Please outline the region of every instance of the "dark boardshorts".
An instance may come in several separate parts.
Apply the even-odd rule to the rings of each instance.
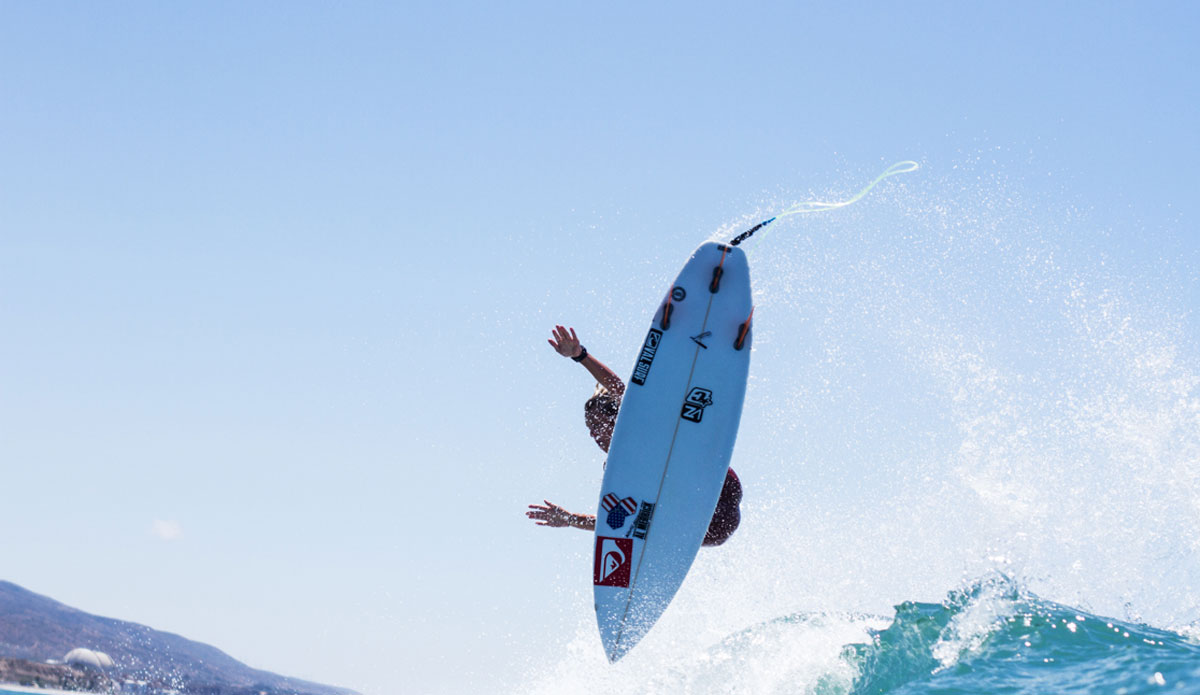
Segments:
[[[740,504],[742,497],[742,487],[736,473],[730,468],[727,473],[718,503],[702,544],[704,546],[717,546],[723,544],[734,532],[740,524]]]

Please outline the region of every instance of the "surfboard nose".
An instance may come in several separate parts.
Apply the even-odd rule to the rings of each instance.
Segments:
[[[606,656],[610,664],[615,664],[633,649],[649,631],[669,601],[668,597],[659,596],[653,601],[648,596],[634,597],[628,613],[622,617],[605,612],[597,603],[597,614],[601,639]]]
[[[633,649],[639,642],[645,631],[641,635],[619,630],[602,635],[602,641],[609,664],[615,664]]]
[[[615,664],[626,654],[627,654],[630,648],[621,648],[623,649],[610,650],[606,649],[607,658],[610,664]]]

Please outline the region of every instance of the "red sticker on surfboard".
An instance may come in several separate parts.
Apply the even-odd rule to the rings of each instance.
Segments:
[[[607,586],[628,588],[630,581],[630,566],[634,540],[626,538],[617,538],[598,536],[596,542],[594,565],[594,585],[599,586]]]

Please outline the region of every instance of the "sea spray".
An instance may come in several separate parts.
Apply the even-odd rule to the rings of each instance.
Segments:
[[[535,692],[740,692],[741,683],[759,683],[763,692],[806,692],[871,687],[913,692],[975,668],[964,693],[1007,688],[1005,659],[994,645],[1023,645],[1004,620],[1052,614],[1058,623],[1074,614],[1113,624],[1179,651],[1192,642],[1161,639],[1200,621],[1200,369],[1193,318],[1182,311],[1169,277],[1145,276],[1111,256],[1112,232],[1084,214],[967,166],[951,172],[929,164],[919,174],[894,180],[846,211],[789,221],[750,252],[756,293],[756,339],[746,408],[733,463],[746,487],[742,527],[724,547],[703,551],[671,608],[628,661],[609,668],[597,643],[586,585],[564,587],[576,595],[572,650],[532,666],[520,689]],[[868,629],[908,622],[909,614],[832,624],[796,620],[798,635],[775,623],[782,616],[884,616],[901,605],[939,624],[935,635],[908,654],[915,663],[872,667],[869,650],[856,660],[841,652],[847,644],[873,645]],[[1110,677],[1147,654],[1098,643],[1069,669],[1034,671],[1013,662],[1011,680],[1045,692]],[[1146,671],[1138,665],[1116,688],[1193,688],[1187,669]],[[1021,590],[1014,596],[960,605],[953,599],[999,571]],[[793,639],[819,645],[796,651],[783,646]],[[1165,660],[1195,658],[1194,652],[1174,651]]]

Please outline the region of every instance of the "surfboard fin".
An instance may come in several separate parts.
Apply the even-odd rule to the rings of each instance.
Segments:
[[[660,324],[663,331],[668,330],[670,325],[670,318],[674,307],[672,303],[669,293],[663,308]]]
[[[723,245],[720,248],[722,252],[721,260],[717,267],[714,268],[712,278],[709,289],[710,289],[710,293],[717,293],[719,289],[720,280],[723,274],[723,264],[729,248]]]
[[[711,293],[716,293],[719,289],[719,284],[723,271],[722,266],[717,266],[713,271],[712,281],[709,288]]]
[[[734,343],[735,350],[742,350],[749,332],[754,311],[753,306],[750,315],[745,322],[740,325],[737,337]]]

